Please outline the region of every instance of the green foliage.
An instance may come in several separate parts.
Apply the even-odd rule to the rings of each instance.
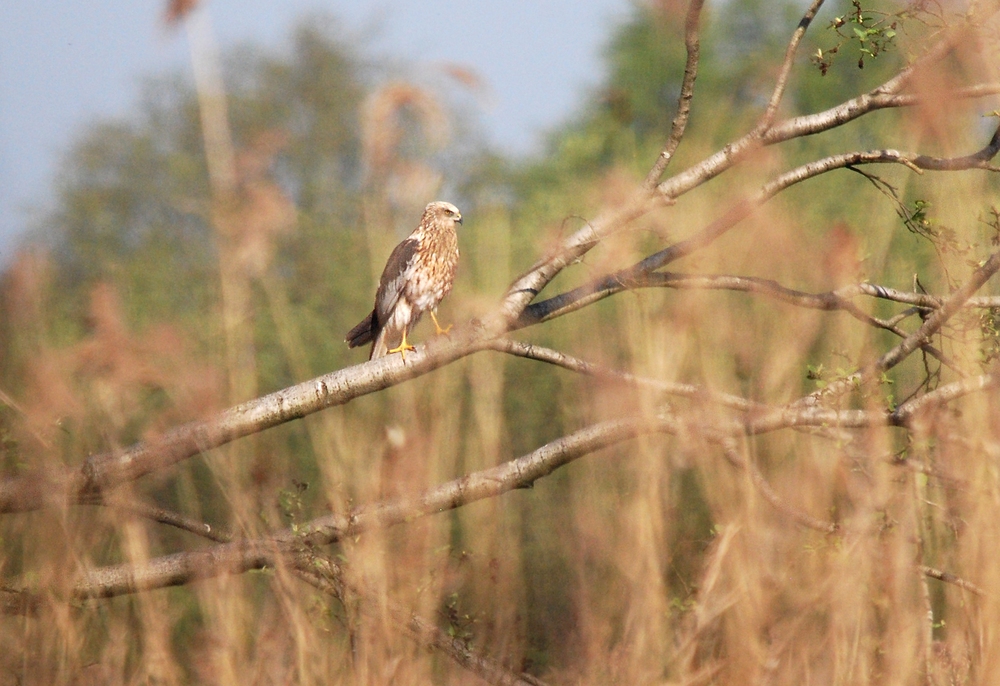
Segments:
[[[899,15],[864,9],[860,0],[851,0],[851,12],[835,17],[830,23],[829,28],[834,31],[840,40],[836,45],[825,50],[818,48],[811,59],[825,77],[832,64],[834,57],[840,54],[841,49],[848,45],[860,55],[857,62],[857,68],[864,69],[866,56],[873,60],[893,47],[897,33]]]

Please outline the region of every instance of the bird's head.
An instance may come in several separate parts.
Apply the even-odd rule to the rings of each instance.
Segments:
[[[450,220],[458,224],[462,224],[463,219],[461,213],[456,206],[448,202],[442,201],[436,201],[427,205],[424,216],[433,217],[439,220]]]

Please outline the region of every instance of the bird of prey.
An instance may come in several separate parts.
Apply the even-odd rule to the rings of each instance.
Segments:
[[[448,332],[437,322],[436,307],[452,288],[459,255],[456,225],[463,223],[459,209],[449,202],[437,201],[427,205],[417,228],[392,251],[379,282],[373,311],[347,334],[346,341],[351,349],[373,341],[369,360],[398,352],[405,358],[405,353],[416,349],[408,342],[407,335],[416,325],[424,312],[430,312],[438,334]]]

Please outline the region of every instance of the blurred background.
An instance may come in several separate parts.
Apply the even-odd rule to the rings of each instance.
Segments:
[[[77,467],[91,454],[128,445],[254,397],[366,359],[342,338],[368,312],[385,259],[432,199],[452,200],[464,214],[458,282],[439,314],[459,325],[491,310],[513,279],[598,212],[624,203],[651,168],[668,134],[684,69],[684,2],[323,3],[177,2],[91,10],[16,2],[0,27],[3,269],[0,279],[0,463],[6,475]],[[739,444],[792,507],[842,526],[837,536],[801,528],[761,499],[746,477],[697,435],[630,440],[580,460],[525,490],[345,542],[331,550],[355,583],[423,615],[469,646],[554,683],[920,683],[928,669],[953,683],[990,682],[1000,574],[992,554],[1000,540],[993,400],[976,396],[918,436],[892,427],[851,433],[783,432]],[[411,493],[515,457],[596,421],[656,413],[663,396],[486,351],[410,382],[234,443],[135,482],[122,495],[186,514],[242,536],[256,536],[330,512]],[[270,570],[71,607],[55,601],[34,618],[0,617],[0,668],[7,683],[471,683],[467,671],[411,642],[387,618],[325,597],[288,575]],[[964,281],[1000,238],[995,181],[981,172],[918,175],[901,166],[877,170],[881,185],[845,169],[793,188],[676,269],[760,277],[817,293],[861,281],[944,295]],[[891,347],[899,337],[838,313],[809,310],[738,292],[649,289],[619,295],[516,335],[598,363],[662,380],[690,382],[778,406],[815,390]],[[989,139],[996,101],[949,98],[949,84],[996,81],[992,64],[971,40],[917,83],[929,97],[918,107],[879,112],[831,132],[760,151],[743,165],[613,236],[557,278],[546,297],[623,267],[701,229],[737,200],[788,168],[835,152],[884,147],[955,156],[977,150]],[[802,3],[736,0],[705,8],[699,76],[689,130],[670,171],[679,172],[752,128],[769,97],[785,46],[803,11]],[[82,569],[205,547],[208,542],[109,506],[77,506],[3,516],[0,579],[65,597]],[[799,54],[780,116],[823,110],[885,81],[954,14],[906,14],[908,4],[866,13],[845,1],[823,8]],[[937,343],[961,374],[982,373],[1000,353],[996,310],[960,314]],[[842,407],[890,407],[961,375],[916,354],[867,394],[842,399]],[[917,573],[920,560],[969,577],[992,595],[981,598]],[[886,319],[903,309],[883,302],[863,306]],[[699,417],[699,403],[673,399],[670,408]],[[922,312],[911,309],[900,322],[914,329]],[[424,322],[413,337],[418,344],[432,334]]]
[[[215,0],[209,6],[214,40],[223,51],[239,45],[288,54],[292,32],[310,17],[321,19],[372,69],[414,74],[451,64],[475,74],[482,87],[476,98],[476,118],[481,138],[513,157],[539,151],[542,134],[568,116],[604,74],[600,55],[607,38],[607,28],[625,19],[631,9],[628,0],[561,0],[466,3],[452,0],[359,2],[323,2],[319,0],[293,0],[286,2]],[[88,7],[63,3],[6,2],[0,34],[0,239],[0,265],[8,264],[17,236],[23,234],[51,200],[49,188],[56,171],[76,135],[101,117],[125,116],[139,101],[145,80],[172,73],[191,81],[190,52],[185,32],[164,26],[165,3],[146,0]]]

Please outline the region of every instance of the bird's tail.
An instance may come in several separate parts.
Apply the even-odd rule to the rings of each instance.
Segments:
[[[385,356],[387,354],[389,347],[389,327],[383,327],[378,333],[373,343],[369,358],[371,360]]]
[[[353,348],[365,345],[373,340],[375,336],[375,311],[373,310],[367,317],[349,331],[346,336],[346,341],[349,347]]]

